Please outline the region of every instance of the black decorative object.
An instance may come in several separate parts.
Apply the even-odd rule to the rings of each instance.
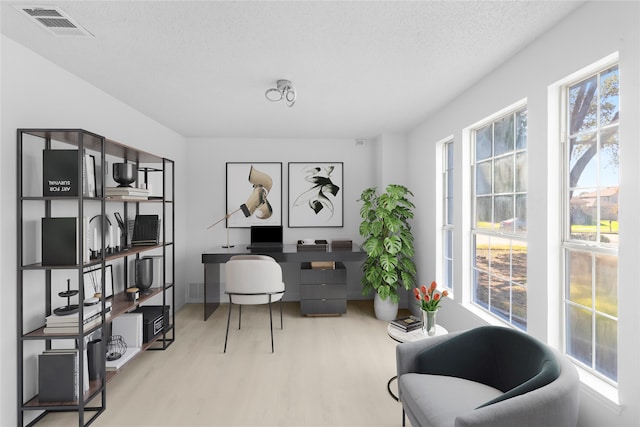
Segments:
[[[166,305],[164,306],[158,306],[153,305],[149,306],[141,306],[132,312],[137,313],[143,313],[143,342],[147,343],[152,340],[164,330],[166,333],[169,322],[169,314],[170,306]]]
[[[74,217],[61,217],[59,218],[45,217],[41,219],[42,229],[42,265],[72,265],[76,264],[77,256],[76,250],[77,234],[77,219]]]
[[[120,184],[119,187],[130,187],[130,184],[136,181],[136,174],[135,165],[131,163],[113,163],[113,180]]]
[[[102,282],[103,274],[102,268],[100,267],[84,271],[83,276],[84,285],[85,301],[90,297],[99,297],[104,294],[104,298],[112,297],[114,292],[113,275],[113,269],[111,264],[105,266],[104,273],[105,283]]]
[[[70,279],[67,279],[67,290],[63,291],[58,294],[60,297],[67,298],[67,305],[54,309],[54,313],[61,316],[70,315],[78,312],[79,308],[79,304],[70,304],[70,300],[72,296],[78,295],[78,290],[70,290]]]
[[[76,380],[78,365],[78,349],[69,349],[68,351],[50,350],[38,355],[38,382],[39,394],[38,399],[42,402],[68,402],[78,399],[79,391],[78,383]]]
[[[87,343],[87,353],[88,365],[89,379],[94,380],[101,379],[103,375],[105,353],[102,349],[102,339],[95,339]]]
[[[343,197],[344,191],[343,162],[325,162],[305,163],[289,162],[289,227],[343,227]]]
[[[153,283],[153,258],[149,257],[143,257],[135,260],[135,283],[136,287],[140,289],[141,293],[145,295],[150,293],[149,289]]]
[[[127,346],[122,336],[120,335],[112,335],[109,340],[107,345],[106,354],[106,361],[112,361],[117,360],[125,354],[127,350]]]

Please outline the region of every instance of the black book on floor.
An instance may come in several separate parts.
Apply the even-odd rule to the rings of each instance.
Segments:
[[[158,215],[137,215],[135,219],[132,241],[132,245],[157,245],[159,242],[159,224],[160,220]]]
[[[78,150],[43,150],[43,196],[69,196],[76,197],[79,195],[78,190]]]
[[[43,353],[38,356],[39,368],[38,382],[39,390],[39,400],[42,402],[66,402],[78,400],[78,368],[77,351],[72,350],[68,352],[47,352]]]
[[[76,234],[77,228],[77,219],[73,217],[54,218],[46,217],[42,219],[42,265],[75,265],[77,258],[76,244],[77,240]]]

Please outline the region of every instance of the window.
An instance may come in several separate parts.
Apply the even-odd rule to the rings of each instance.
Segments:
[[[453,189],[453,141],[448,141],[443,144],[443,175],[442,179],[443,185],[443,227],[442,231],[443,275],[443,285],[451,291],[453,288],[453,211],[454,206]]]
[[[619,91],[618,66],[613,66],[566,87],[566,128],[564,157],[565,171],[563,190],[564,198],[564,231],[563,235],[564,277],[565,352],[588,368],[611,382],[617,382],[617,333],[618,245],[619,133]]]
[[[525,331],[527,324],[527,114],[526,108],[520,108],[472,131],[474,154],[473,175],[472,262],[472,302],[507,322]]]

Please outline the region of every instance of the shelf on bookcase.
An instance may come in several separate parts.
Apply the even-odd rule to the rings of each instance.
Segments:
[[[150,245],[132,246],[116,253],[110,254],[105,257],[105,262],[107,262],[149,251],[161,248],[165,246],[169,246],[173,244],[172,242],[164,242],[156,245]],[[42,265],[42,263],[35,263],[24,265],[22,269],[74,269],[82,267],[83,268],[99,265],[103,261],[100,259],[94,259],[89,262],[82,265]]]

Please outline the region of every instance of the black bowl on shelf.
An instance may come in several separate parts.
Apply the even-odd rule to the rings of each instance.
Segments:
[[[135,165],[131,163],[113,163],[113,180],[120,184],[119,187],[130,187],[130,184],[136,181]]]

